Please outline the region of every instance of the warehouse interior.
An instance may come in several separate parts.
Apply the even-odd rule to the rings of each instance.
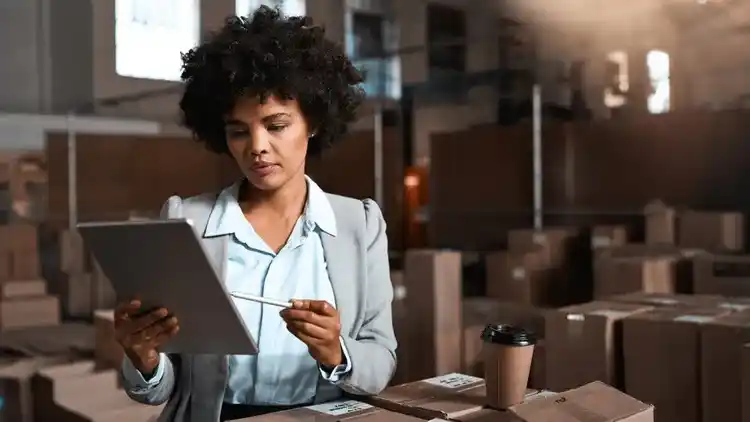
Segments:
[[[362,85],[367,97],[343,141],[307,162],[306,173],[326,192],[377,202],[387,224],[397,366],[389,387],[381,394],[338,402],[342,409],[261,419],[257,421],[349,421],[354,419],[513,422],[750,422],[750,246],[748,224],[750,182],[742,175],[750,165],[750,47],[750,4],[737,0],[636,0],[615,5],[593,0],[155,0],[4,0],[0,8],[0,422],[156,422],[164,406],[139,405],[124,393],[120,371],[124,352],[115,337],[114,308],[122,299],[75,228],[80,223],[158,219],[164,200],[220,190],[243,177],[233,159],[206,151],[179,122],[181,56],[232,15],[246,16],[265,4],[289,16],[310,16],[368,77]],[[499,412],[481,402],[490,389],[481,336],[488,323],[521,326],[536,336],[525,401]]]

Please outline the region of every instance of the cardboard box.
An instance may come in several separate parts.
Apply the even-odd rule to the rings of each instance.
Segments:
[[[482,341],[480,337],[483,329],[488,324],[506,323],[521,326],[534,332],[540,337],[544,337],[544,310],[535,307],[505,303],[496,298],[464,298],[462,302],[463,335],[462,372],[474,376],[483,376],[483,366],[481,359]]]
[[[370,404],[359,401],[342,399],[326,403],[243,419],[237,421],[256,422],[307,422],[311,421],[320,422],[338,422],[354,420],[365,422],[418,422],[422,419],[378,408]]]
[[[121,347],[115,338],[114,323],[114,310],[97,310],[94,314],[95,340],[95,349],[94,353],[97,366],[98,369],[119,369],[121,365],[124,354]]]
[[[644,403],[601,382],[595,382],[558,394],[547,394],[535,396],[521,404],[512,407],[509,412],[518,417],[519,422],[648,422],[654,422],[654,406]]]
[[[47,284],[45,280],[37,279],[30,280],[16,280],[0,281],[0,300],[38,296],[43,296],[47,294]]]
[[[68,358],[60,357],[42,357],[38,358],[29,358],[14,360],[0,361],[0,397],[2,404],[0,408],[0,422],[33,422],[40,419],[35,419],[33,411],[33,393],[31,383],[31,379],[41,368],[65,362]]]
[[[742,347],[741,356],[742,361],[741,366],[741,375],[742,379],[741,384],[741,411],[742,415],[741,420],[743,422],[750,422],[750,344],[746,344]]]
[[[483,379],[463,374],[453,373],[388,388],[379,395],[366,398],[367,402],[384,409],[424,419],[441,418],[455,420],[479,411],[483,409],[485,400],[485,384]],[[527,390],[527,398],[539,392],[537,390]]]
[[[60,324],[60,304],[58,298],[54,296],[40,296],[36,297],[28,297],[9,299],[0,301],[0,330],[56,325]]]
[[[93,275],[90,273],[85,273],[67,274],[61,273],[55,282],[50,284],[50,288],[51,292],[59,297],[62,305],[63,314],[69,317],[78,318],[90,318],[93,311],[93,300],[92,295],[93,285]]]
[[[680,290],[687,290],[687,287],[680,289],[678,274],[680,259],[676,257],[634,257],[622,258],[599,255],[595,261],[594,297],[599,299],[614,295],[634,292],[665,293],[676,293]]]
[[[678,233],[677,222],[677,213],[675,209],[668,206],[660,200],[653,200],[644,207],[644,214],[646,222],[645,235],[647,244],[677,244],[677,237]]]
[[[548,312],[546,323],[546,388],[555,391],[564,391],[588,383],[599,380],[618,387],[623,387],[622,334],[620,322],[629,316],[652,309],[646,305],[608,302],[592,302],[585,304],[571,306]]]
[[[39,253],[37,250],[16,250],[11,252],[11,269],[10,274],[11,278],[22,280],[39,278],[41,274],[41,267]]]
[[[750,255],[714,255],[705,254],[695,258],[694,271],[694,285],[695,293],[700,294],[712,294],[728,296],[750,296]]]
[[[114,409],[128,405],[133,402],[118,389],[118,371],[111,370],[96,372],[94,361],[84,361],[73,363],[53,366],[41,369],[32,381],[34,392],[34,413],[37,419],[43,421],[67,422],[70,417],[67,411],[58,405],[64,404],[82,409],[89,403],[94,409]]]
[[[701,326],[731,312],[724,309],[711,308],[701,309],[662,307],[633,315],[623,320],[623,334],[625,373],[625,391],[643,401],[654,404],[658,410],[660,422],[701,422],[700,385],[701,372],[700,365],[700,337]]]
[[[524,253],[530,251],[535,251],[540,249],[544,257],[547,265],[556,266],[562,265],[566,263],[572,249],[577,247],[576,242],[580,237],[581,233],[580,229],[571,227],[553,227],[542,230],[528,229],[521,229],[511,230],[508,235],[508,250],[512,252],[517,252]],[[589,248],[588,243],[585,248]]]
[[[629,232],[627,226],[613,225],[601,225],[592,227],[591,238],[591,245],[592,249],[596,250],[604,248],[609,248],[617,246],[621,246],[627,244],[629,239]]]
[[[453,251],[421,250],[407,250],[405,259],[404,282],[409,292],[418,292],[418,294],[408,294],[405,299],[409,313],[409,318],[413,327],[420,328],[411,332],[409,354],[414,358],[410,360],[412,375],[418,379],[432,376],[442,373],[449,373],[459,371],[461,367],[462,324],[461,319],[461,253]]]
[[[737,369],[742,368],[742,348],[744,344],[750,342],[750,311],[734,313],[720,317],[701,326],[701,372],[702,422],[740,421],[742,417],[742,371]]]
[[[720,212],[694,211],[682,211],[679,220],[679,244],[686,247],[706,249],[712,251],[742,251],[746,245],[744,236],[745,226],[744,216],[739,212]]]
[[[499,251],[486,255],[487,288],[487,296],[506,302],[531,306],[551,306],[559,303],[566,286],[558,276],[559,272],[547,264],[548,257],[541,250],[529,252]]]
[[[8,225],[0,226],[0,249],[8,251],[38,251],[38,235],[36,226],[25,224],[12,224]]]

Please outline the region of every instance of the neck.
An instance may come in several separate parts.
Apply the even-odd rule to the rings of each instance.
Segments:
[[[243,187],[241,195],[242,201],[250,208],[254,208],[261,207],[282,215],[299,214],[303,212],[306,200],[307,192],[307,183],[303,172],[291,179],[281,187],[275,190],[261,190],[254,187],[247,181],[243,182]]]

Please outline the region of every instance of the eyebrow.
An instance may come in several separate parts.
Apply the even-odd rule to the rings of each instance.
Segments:
[[[261,119],[264,123],[278,118],[283,117],[291,118],[291,114],[283,112],[279,112],[266,116]],[[242,125],[246,125],[247,123],[243,121],[236,119],[229,119],[225,121],[225,125],[229,126],[234,125],[240,126]]]

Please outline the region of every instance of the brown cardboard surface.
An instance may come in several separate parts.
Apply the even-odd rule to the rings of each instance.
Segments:
[[[592,302],[584,304],[566,307],[547,313],[546,326],[546,382],[545,387],[553,391],[564,391],[588,383],[599,380],[618,387],[623,385],[622,337],[621,320],[635,314],[653,309],[647,305],[610,302]]]
[[[598,381],[561,393],[545,395],[533,399],[512,407],[509,411],[525,422],[654,422],[654,407],[627,395],[610,386]]]
[[[94,315],[95,339],[95,358],[98,368],[110,368],[119,369],[124,355],[121,347],[115,338],[114,325],[114,310],[97,310]]]
[[[485,387],[484,380],[480,378],[463,374],[453,373],[388,388],[379,395],[365,399],[366,401],[378,407],[424,419],[439,418],[455,419],[478,411],[483,409],[485,401]],[[532,395],[538,391],[529,389],[527,394]]]
[[[613,295],[635,292],[664,293],[676,293],[681,290],[686,292],[690,287],[679,288],[679,270],[680,258],[676,256],[640,257],[614,257],[603,254],[599,254],[595,260],[594,269],[595,278],[594,287],[594,298],[604,298]]]
[[[342,399],[326,403],[259,416],[238,420],[250,422],[335,422],[353,420],[371,422],[417,422],[421,419],[403,414],[397,413],[384,409],[378,408],[370,404],[359,401]]]
[[[38,248],[38,241],[37,229],[35,226],[26,224],[13,224],[9,225],[0,226],[0,249],[14,251],[36,251]]]
[[[10,299],[22,297],[37,296],[42,296],[47,294],[47,284],[45,280],[37,279],[33,279],[29,280],[14,280],[0,281],[0,299]]]
[[[33,403],[31,380],[38,370],[46,366],[58,364],[67,361],[66,357],[51,357],[49,358],[29,358],[0,362],[0,397],[4,403],[0,407],[0,422],[34,422]]]
[[[697,295],[677,294],[657,293],[636,292],[632,293],[611,296],[604,299],[605,301],[612,302],[631,303],[659,307],[707,307],[718,306],[723,303],[729,303],[727,299],[718,295]]]
[[[41,273],[41,267],[39,253],[37,250],[15,250],[11,252],[11,264],[10,277],[18,280],[39,278]]]
[[[730,296],[750,296],[750,255],[725,255],[705,254],[696,258],[694,268],[695,292],[701,294],[712,294]]]
[[[549,258],[546,251],[540,249],[531,251],[504,251],[494,252],[486,255],[487,287],[487,296],[506,302],[534,306],[551,306],[558,303],[565,286],[558,276],[558,271],[546,264]]]
[[[60,306],[58,298],[53,296],[39,296],[37,297],[24,297],[4,300],[0,301],[0,330],[42,326],[57,325],[60,323]]]
[[[668,206],[660,200],[653,200],[644,207],[644,213],[646,221],[645,233],[646,235],[646,243],[651,244],[676,244],[678,235],[677,220],[677,214],[675,209]]]
[[[630,316],[623,320],[623,334],[625,373],[625,391],[642,401],[654,404],[657,409],[660,422],[701,422],[700,392],[700,337],[701,326],[731,312],[725,309],[710,308],[702,309],[696,308],[662,307]]]
[[[629,232],[627,226],[611,225],[599,225],[593,227],[591,233],[591,245],[592,249],[611,248],[609,247],[620,246],[627,244],[629,237]]]
[[[750,422],[750,344],[746,344],[742,346],[741,355],[741,399],[741,422]]]
[[[556,266],[564,263],[566,259],[568,250],[575,238],[580,236],[581,232],[579,228],[571,227],[550,227],[543,230],[527,229],[517,229],[509,231],[508,236],[508,250],[514,252],[523,252],[534,251],[540,248],[546,259],[546,264]]]
[[[742,417],[742,345],[750,341],[750,311],[729,314],[718,318],[701,326],[701,389],[703,422],[739,421]]]
[[[56,405],[63,402],[68,408],[91,403],[106,402],[113,407],[121,404],[120,399],[110,400],[97,400],[101,397],[111,396],[113,391],[119,396],[129,400],[127,396],[118,391],[118,372],[114,370],[96,372],[94,361],[83,361],[70,364],[53,366],[40,370],[33,379],[34,397],[34,411],[37,418],[44,421],[58,421],[66,417],[67,413]]]
[[[547,377],[546,360],[547,351],[546,342],[544,339],[539,339],[534,348],[534,352],[530,371],[528,387],[534,389],[548,389]]]
[[[482,342],[480,337],[482,331],[487,324],[507,323],[508,324],[519,325],[534,332],[540,337],[544,337],[544,314],[545,310],[530,306],[507,303],[497,299],[476,297],[462,299],[462,318],[464,326],[463,335],[462,373],[478,376],[483,376],[483,368],[481,360],[481,354]]]
[[[461,253],[454,251],[430,250],[407,250],[405,260],[404,281],[407,291],[405,301],[409,314],[410,325],[419,329],[410,331],[410,374],[417,379],[429,377],[438,374],[459,371],[461,367],[462,324],[461,319],[461,297],[462,275]]]
[[[711,250],[740,251],[744,249],[745,245],[744,231],[745,227],[744,216],[739,212],[717,212],[686,210],[681,213],[679,219],[679,242],[681,246]]]

